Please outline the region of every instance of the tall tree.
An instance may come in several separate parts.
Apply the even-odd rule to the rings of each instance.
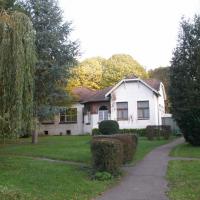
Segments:
[[[178,44],[175,50],[173,55],[172,62],[170,70],[171,84],[170,88],[172,108],[173,114],[178,123],[178,124],[182,131],[186,140],[194,145],[200,145],[200,82],[200,16],[196,15],[192,22],[188,20],[182,19],[181,24],[181,30],[179,36]]]
[[[114,55],[110,58],[108,60],[99,57],[87,59],[82,62],[71,71],[71,77],[68,86],[69,89],[76,87],[83,86],[93,89],[101,89],[115,84],[119,81],[126,76],[135,74],[135,75],[140,77],[143,78],[147,77],[147,73],[143,67],[136,61],[131,57],[132,56],[121,54],[123,55]]]
[[[22,4],[24,8],[30,17],[33,23],[33,25],[36,31],[36,48],[38,57],[38,61],[36,66],[35,81],[36,84],[35,89],[35,100],[37,104],[37,108],[39,118],[43,118],[45,112],[45,115],[53,111],[52,107],[59,105],[65,102],[68,98],[65,88],[69,73],[69,69],[76,64],[76,58],[79,54],[79,46],[77,42],[70,40],[70,34],[72,30],[70,22],[63,22],[63,18],[61,9],[60,9],[56,0],[23,0]]]
[[[34,80],[35,53],[35,33],[31,22],[27,16],[21,13],[15,12],[11,12],[1,11],[0,14],[0,133],[3,137],[21,134],[25,132],[30,134],[34,130],[33,117],[33,102]]]
[[[106,59],[98,57],[94,58],[87,59],[77,65],[77,67],[73,68],[71,72],[71,76],[68,85],[68,90],[70,91],[72,88],[77,87],[86,87],[92,89],[101,89],[102,87],[102,82],[103,68],[104,64],[106,61]]]
[[[131,75],[135,75],[142,78],[146,78],[147,77],[147,73],[143,67],[135,60],[129,55],[123,54],[118,54],[114,55],[110,58],[107,61],[104,67],[103,79],[102,85],[105,87],[116,84],[119,81],[126,76]]]

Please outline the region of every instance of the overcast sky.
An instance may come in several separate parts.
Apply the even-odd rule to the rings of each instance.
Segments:
[[[191,17],[196,13],[200,13],[200,0],[59,0],[61,8],[64,12],[65,19],[72,21],[74,30],[71,38],[80,40],[82,55],[79,60],[91,57],[98,56],[107,58],[114,54],[122,53],[129,54],[147,69],[154,68],[161,66],[168,66],[172,55],[172,52],[176,45],[179,23],[182,16]]]

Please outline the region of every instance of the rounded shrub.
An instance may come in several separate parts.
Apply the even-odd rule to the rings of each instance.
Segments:
[[[105,120],[101,122],[100,121],[99,127],[99,131],[104,135],[110,135],[119,133],[119,125],[117,121],[111,120]]]
[[[94,170],[97,171],[103,172],[104,171],[111,173],[113,175],[114,175],[118,174],[121,164],[122,166],[123,160],[123,145],[119,140],[110,138],[102,138],[98,137],[100,138],[93,138],[92,142],[91,143],[92,161]]]

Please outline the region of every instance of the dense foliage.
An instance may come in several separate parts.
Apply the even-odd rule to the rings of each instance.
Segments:
[[[103,134],[104,135],[110,135],[119,133],[119,125],[117,121],[111,120],[103,120],[105,121],[101,121],[99,125],[99,132]]]
[[[119,81],[125,77],[133,74],[137,76],[142,78],[146,78],[147,77],[147,73],[143,67],[129,55],[123,54],[117,54],[119,55],[114,55],[110,58],[106,60],[106,59],[98,57],[94,58],[87,59],[82,62],[77,66],[71,70],[71,77],[68,84],[68,89],[70,90],[73,88],[77,87],[82,86],[93,89],[101,89],[115,84]]]
[[[126,134],[116,134],[114,135],[103,135],[95,136],[92,138],[97,139],[116,139],[120,141],[122,143],[123,147],[123,163],[126,163],[133,160],[133,157],[136,152],[137,142],[138,144],[138,139],[136,135]]]
[[[110,138],[94,138],[92,141],[91,146],[92,158],[93,168],[97,171],[103,172],[104,171],[108,172],[114,175],[116,175],[119,171],[121,164],[122,166],[123,158],[123,145],[119,140]]]
[[[174,52],[171,64],[170,76],[171,78],[171,85],[170,89],[172,108],[173,115],[178,123],[179,126],[184,135],[185,139],[189,142],[194,145],[200,145],[200,16],[195,16],[192,22],[188,20],[182,19],[181,26],[181,31],[180,31],[178,44]]]
[[[31,134],[34,128],[33,125],[33,99],[34,83],[33,76],[34,78],[35,54],[35,46],[34,42],[35,34],[32,24],[28,17],[22,13],[1,11],[0,16],[0,133],[5,140],[5,136],[9,136],[21,134]]]
[[[61,9],[60,9],[56,0],[24,0],[20,2],[22,6],[30,17],[32,21],[34,27],[36,31],[36,48],[38,59],[36,67],[35,80],[36,85],[35,88],[35,100],[38,107],[37,111],[40,118],[44,118],[50,113],[54,113],[55,109],[52,107],[63,105],[68,101],[69,97],[66,92],[66,85],[68,77],[69,68],[73,67],[76,62],[76,58],[79,54],[79,46],[77,42],[70,40],[70,34],[72,30],[70,22],[63,22],[63,18]]]

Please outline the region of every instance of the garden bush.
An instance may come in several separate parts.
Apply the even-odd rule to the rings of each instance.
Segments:
[[[95,137],[92,140],[91,144],[92,160],[93,166],[95,170],[95,171],[99,171],[101,172],[105,171],[110,173],[113,175],[117,175],[121,166],[123,162],[123,145],[119,140],[111,138],[107,138]]]
[[[110,135],[119,133],[119,125],[117,121],[111,120],[105,120],[101,122],[100,121],[99,127],[99,131],[104,135]]]
[[[146,131],[146,135],[148,139],[148,140],[161,139],[169,139],[171,134],[171,128],[170,126],[162,125],[160,126],[147,126]]]
[[[127,163],[127,162],[132,160],[134,155],[136,151],[137,144],[138,140],[137,142],[137,136],[129,134],[116,134],[112,135],[108,135],[94,136],[94,140],[95,138],[98,139],[116,139],[122,142],[123,146],[123,163]]]
[[[131,136],[133,135],[127,134],[116,134],[118,135],[113,135],[113,138],[115,138],[121,141],[123,145],[123,163],[126,163],[132,160],[134,155],[136,151],[136,148],[137,144],[136,137]]]
[[[102,135],[102,134],[99,130],[98,128],[94,128],[92,129],[92,133],[93,137],[95,135]]]

